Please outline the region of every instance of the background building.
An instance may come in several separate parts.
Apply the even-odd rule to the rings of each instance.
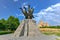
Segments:
[[[39,24],[37,25],[40,27],[49,26],[48,22],[45,23],[45,22],[41,20]]]

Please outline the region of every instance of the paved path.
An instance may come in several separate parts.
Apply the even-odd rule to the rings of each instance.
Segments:
[[[21,37],[17,38],[13,37],[13,34],[1,35],[0,36],[0,40],[54,40],[58,37],[57,36],[51,35],[47,36],[49,35],[45,35],[41,33],[40,36],[32,37]]]

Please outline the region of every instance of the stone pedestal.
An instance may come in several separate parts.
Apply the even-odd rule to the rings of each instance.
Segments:
[[[17,29],[14,33],[14,37],[16,37],[27,36],[28,37],[29,36],[33,36],[33,37],[41,35],[40,34],[40,33],[37,26],[35,21],[31,19],[26,19],[24,20],[23,20]]]

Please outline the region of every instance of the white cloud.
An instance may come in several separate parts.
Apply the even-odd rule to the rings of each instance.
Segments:
[[[40,20],[49,21],[47,22],[52,23],[51,21],[52,21],[56,23],[57,23],[57,26],[60,22],[59,19],[60,21],[60,3],[56,3],[58,4],[52,5],[46,9],[42,9],[41,11],[37,13],[38,17],[34,18],[37,19],[35,20],[39,22]],[[52,20],[50,21],[48,20]],[[54,23],[54,25],[55,25],[55,24]]]
[[[12,1],[17,2],[19,0],[14,0]]]
[[[7,8],[7,6],[3,6],[3,8]]]
[[[29,8],[27,7],[29,6],[25,5],[26,8]]]
[[[28,5],[27,7],[27,2],[25,2],[22,4],[22,8],[24,5],[27,9]]]
[[[22,4],[25,5],[28,3],[26,2],[24,3]]]
[[[25,2],[22,4],[22,8],[23,6],[27,8],[28,8],[28,5],[31,5],[27,3],[29,2]],[[35,6],[32,8],[37,8]]]
[[[21,16],[25,16],[21,14],[16,14],[17,17]]]

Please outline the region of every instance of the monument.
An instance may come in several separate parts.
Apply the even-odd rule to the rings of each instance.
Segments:
[[[22,37],[22,36],[26,36],[27,38],[28,36],[32,36],[32,37],[39,36],[40,34],[39,30],[38,29],[37,25],[35,20],[31,19],[35,17],[33,16],[34,9],[33,8],[30,8],[30,5],[28,5],[28,8],[24,7],[23,8],[20,8],[25,17],[25,20],[23,20],[14,33],[14,37]],[[27,9],[29,9],[27,10]]]

